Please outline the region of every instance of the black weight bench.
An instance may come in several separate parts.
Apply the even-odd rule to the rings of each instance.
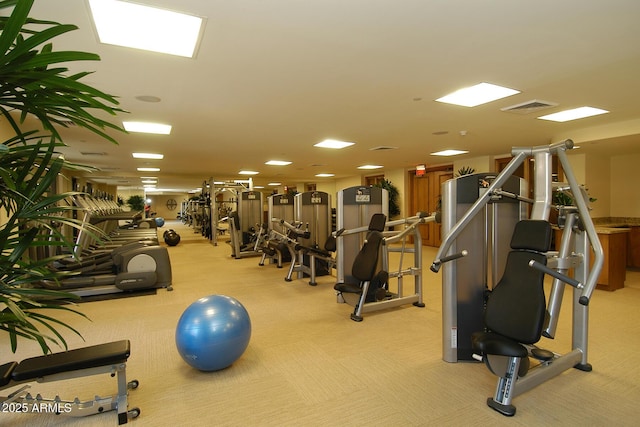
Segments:
[[[44,399],[39,395],[35,398],[29,393],[24,393],[30,386],[25,386],[5,397],[0,397],[0,403],[4,406],[14,403],[16,408],[26,411],[44,404],[55,409],[55,413],[79,417],[115,410],[118,414],[118,424],[126,424],[129,418],[136,418],[140,413],[139,408],[127,409],[128,390],[137,388],[138,380],[126,382],[126,363],[130,354],[130,340],[121,340],[72,350],[25,359],[21,362],[9,362],[0,366],[0,389],[11,387],[24,383],[36,381],[42,383],[107,373],[113,377],[117,375],[118,387],[118,394],[105,398],[95,397],[92,401],[82,402],[77,398],[72,401],[63,401],[57,396],[53,399]]]

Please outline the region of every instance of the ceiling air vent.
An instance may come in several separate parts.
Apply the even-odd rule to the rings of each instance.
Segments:
[[[108,154],[105,152],[80,152],[81,155],[86,156],[105,156]]]
[[[370,151],[380,151],[397,149],[399,147],[389,146],[378,146],[376,147],[370,148]]]
[[[526,102],[514,105],[507,107],[501,109],[501,111],[519,114],[527,114],[535,112],[549,108],[557,106],[559,104],[555,103],[541,100],[532,100]]]

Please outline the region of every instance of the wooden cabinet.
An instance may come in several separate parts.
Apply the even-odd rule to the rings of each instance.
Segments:
[[[627,243],[627,230],[613,229],[602,229],[597,233],[604,252],[604,263],[597,282],[597,289],[612,291],[623,288],[626,277]],[[562,230],[555,230],[556,251],[559,249],[559,244],[562,234]],[[591,266],[593,264],[594,254],[591,250],[590,259]],[[573,278],[572,269],[569,274]]]
[[[632,226],[627,236],[627,267],[640,268],[640,226]]]
[[[604,253],[604,263],[597,284],[597,289],[613,291],[624,287],[624,282],[626,278],[627,238],[627,231],[615,231],[613,232],[599,232],[598,234]],[[594,258],[592,253],[591,259]]]

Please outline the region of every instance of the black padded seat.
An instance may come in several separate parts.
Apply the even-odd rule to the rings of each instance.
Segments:
[[[472,344],[474,348],[486,354],[502,355],[512,357],[526,357],[528,353],[526,348],[518,343],[512,340],[497,334],[488,332],[477,332],[472,335]]]
[[[96,345],[78,349],[35,357],[23,360],[13,370],[11,376],[14,381],[23,381],[27,380],[65,372],[122,363],[126,362],[130,354],[130,340],[122,340],[114,342]]]
[[[9,362],[4,364],[0,366],[0,387],[3,387],[8,384],[11,380],[13,371],[18,364],[18,362]]]

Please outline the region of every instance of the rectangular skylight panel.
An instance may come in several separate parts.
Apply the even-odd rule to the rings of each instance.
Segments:
[[[553,121],[560,122],[564,122],[593,116],[608,113],[609,111],[597,108],[586,106],[577,108],[563,111],[539,117],[537,118],[540,119]]]
[[[484,82],[473,86],[461,89],[438,99],[435,101],[468,107],[472,107],[520,93],[520,91]]]
[[[185,57],[194,57],[203,24],[203,18],[119,0],[88,0],[99,39],[101,43],[146,50]]]

